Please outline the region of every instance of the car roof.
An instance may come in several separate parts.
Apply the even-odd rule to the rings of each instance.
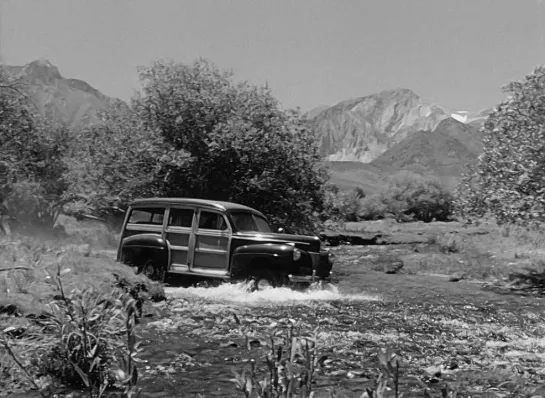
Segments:
[[[238,210],[243,211],[248,211],[261,216],[264,217],[262,213],[250,207],[232,202],[211,200],[192,198],[164,197],[156,197],[152,198],[137,199],[129,204],[133,207],[141,205],[189,205],[210,208],[225,211],[234,211]]]

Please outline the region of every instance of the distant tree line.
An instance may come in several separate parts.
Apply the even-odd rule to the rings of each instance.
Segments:
[[[323,214],[323,219],[329,219],[333,221],[354,221],[377,220],[387,218],[394,219],[399,222],[420,221],[428,222],[435,221],[450,221],[453,215],[453,196],[444,187],[439,179],[431,176],[425,176],[408,171],[401,171],[390,177],[385,185],[375,193],[368,195],[360,188],[342,192],[335,186],[329,186],[326,190],[326,210]]]

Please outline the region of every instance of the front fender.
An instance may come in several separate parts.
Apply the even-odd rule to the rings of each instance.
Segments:
[[[233,251],[230,270],[232,276],[244,276],[249,273],[251,267],[261,264],[262,266],[271,267],[280,272],[289,272],[293,265],[293,256],[294,246],[286,244],[264,243],[260,244],[255,244],[240,246]]]

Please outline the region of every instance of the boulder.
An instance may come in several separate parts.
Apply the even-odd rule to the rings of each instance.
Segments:
[[[453,282],[457,282],[465,278],[465,275],[459,272],[456,272],[449,276],[449,281]]]
[[[395,274],[397,273],[403,268],[404,264],[402,260],[400,259],[395,259],[397,260],[390,261],[386,263],[384,263],[383,269],[386,274]]]

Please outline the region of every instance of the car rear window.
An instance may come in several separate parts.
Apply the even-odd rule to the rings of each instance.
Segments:
[[[128,223],[133,224],[141,224],[162,225],[164,217],[165,209],[163,208],[141,208],[139,209],[134,209],[132,210],[129,218]]]

